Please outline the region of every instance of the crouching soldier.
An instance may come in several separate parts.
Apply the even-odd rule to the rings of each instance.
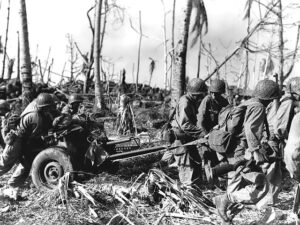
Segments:
[[[205,95],[207,91],[207,87],[204,81],[200,79],[196,78],[191,80],[189,84],[187,89],[187,93],[180,98],[175,110],[176,110],[172,124],[173,130],[178,134],[186,134],[185,138],[182,140],[177,140],[174,142],[174,146],[180,146],[186,143],[194,140],[200,135],[201,131],[197,126],[197,113],[199,105],[201,101]],[[181,182],[187,185],[195,184],[199,184],[201,177],[201,159],[200,155],[196,146],[184,146],[176,149],[175,153],[175,157],[177,157],[177,163],[179,171],[179,178]]]
[[[268,139],[268,143],[274,150],[277,156],[282,157],[284,156],[284,151],[285,144],[287,140],[293,118],[296,113],[299,104],[300,96],[300,77],[293,77],[287,82],[285,94],[281,98],[278,105],[276,101],[274,101],[269,106],[268,117],[267,115],[270,133]],[[269,183],[269,192],[264,201],[260,201],[260,205],[266,204],[275,205],[278,201],[278,196],[281,188],[282,176],[282,167],[280,161],[277,161],[270,164],[266,164],[266,172]],[[274,214],[272,216],[275,220]]]
[[[262,80],[256,85],[255,92],[255,97],[242,103],[239,107],[246,107],[243,122],[239,135],[235,136],[237,139],[237,144],[234,150],[226,155],[230,164],[234,164],[245,159],[249,161],[244,165],[239,166],[235,171],[228,173],[228,180],[227,193],[216,197],[214,199],[218,212],[225,225],[228,224],[231,219],[227,214],[228,207],[231,203],[250,204],[256,204],[268,193],[268,182],[262,170],[262,164],[266,162],[266,156],[262,146],[261,139],[262,141],[264,127],[266,120],[266,108],[271,101],[279,97],[279,88],[277,84],[270,80]]]
[[[55,112],[55,104],[50,94],[44,93],[40,93],[35,102],[35,104],[29,104],[20,117],[20,121],[16,129],[9,132],[5,137],[6,146],[3,153],[0,156],[0,175],[2,175],[9,171],[15,164],[18,164],[17,168],[8,182],[8,188],[3,191],[3,195],[13,199],[17,199],[19,187],[24,183],[29,174],[34,156],[32,150],[43,146],[43,142],[41,136],[47,134],[52,125],[53,117],[53,112]]]
[[[61,115],[54,120],[53,125],[56,128],[60,128],[58,127],[64,128],[70,125],[71,121],[72,123],[76,123],[80,125],[85,123],[86,119],[86,118],[81,117],[80,107],[83,101],[82,97],[80,95],[76,94],[72,94],[69,96],[68,103],[68,104],[64,106],[61,112]]]

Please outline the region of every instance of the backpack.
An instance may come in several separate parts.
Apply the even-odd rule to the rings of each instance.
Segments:
[[[230,150],[233,150],[235,144],[236,136],[242,132],[247,106],[248,108],[249,104],[244,104],[234,107],[233,105],[229,105],[225,107],[220,111],[218,119],[219,119],[219,123],[217,127],[210,131],[208,141],[210,148],[215,151],[219,153],[229,153]],[[261,104],[257,102],[253,102],[249,105],[256,104]]]

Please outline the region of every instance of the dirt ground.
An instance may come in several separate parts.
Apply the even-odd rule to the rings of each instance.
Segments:
[[[220,218],[213,214],[208,216],[201,213],[197,214],[192,214],[186,213],[184,218],[178,218],[176,214],[162,217],[165,210],[163,204],[154,204],[152,202],[133,199],[131,204],[122,204],[115,198],[111,196],[98,194],[93,196],[96,202],[92,204],[87,199],[70,194],[67,200],[61,199],[57,191],[40,192],[33,185],[29,178],[22,190],[22,198],[18,201],[10,201],[6,199],[1,199],[0,204],[0,224],[6,225],[53,224],[144,224],[166,225],[177,224],[183,225],[186,224],[221,224]],[[293,198],[295,182],[286,175],[283,183],[283,189],[279,196],[280,201],[275,208],[258,209],[247,207],[236,216],[233,221],[234,225],[259,224],[265,224],[264,215],[276,215],[275,220],[271,224],[283,224],[281,225],[295,224],[294,216],[292,213]],[[158,162],[162,155],[162,152],[142,157],[138,157],[130,160],[125,160],[120,162],[120,169],[114,174],[102,173],[85,181],[81,181],[86,189],[91,190],[96,189],[97,185],[108,183],[109,184],[130,187],[141,173],[146,173]],[[202,192],[207,196],[211,197],[216,195],[221,191],[208,189],[203,185]],[[161,168],[165,173],[174,178],[177,178],[176,169],[171,169]],[[3,190],[11,172],[1,177],[0,186]],[[152,130],[149,136],[152,141],[156,138],[157,132]],[[111,126],[105,129],[112,130]],[[153,145],[160,145],[158,143]]]
[[[97,196],[97,206],[90,205],[86,200],[70,197],[69,202],[69,208],[64,205],[55,194],[47,192],[40,192],[33,187],[30,178],[22,190],[22,199],[17,202],[10,201],[3,199],[0,203],[0,224],[10,225],[45,224],[131,224],[123,220],[119,220],[109,223],[112,217],[121,211],[134,224],[218,224],[222,223],[216,215],[206,216],[201,215],[201,219],[173,218],[172,217],[164,218],[158,223],[157,222],[163,211],[160,204],[155,205],[144,202],[135,202],[138,212],[123,205],[111,197],[105,196]],[[159,159],[160,155],[157,155],[140,158],[136,162],[126,161],[121,163],[121,170],[116,174],[111,174],[103,173],[83,183],[88,187],[101,183],[109,183],[126,187],[130,186],[132,183],[141,172],[146,172],[150,169],[152,164]],[[276,219],[270,224],[283,224],[281,225],[295,224],[293,215],[291,212],[293,201],[293,187],[295,183],[290,178],[286,178],[283,183],[283,191],[279,194],[280,201],[274,209],[276,214]],[[247,207],[238,215],[234,219],[234,224],[238,225],[247,224],[267,224],[263,220],[264,215],[272,212],[270,208],[259,210],[253,208]],[[208,196],[215,195],[217,191],[206,190],[204,186],[203,193]],[[11,174],[7,174],[0,180],[3,187]],[[96,212],[97,215],[93,217],[91,211]],[[170,176],[176,176],[176,172],[174,174]]]

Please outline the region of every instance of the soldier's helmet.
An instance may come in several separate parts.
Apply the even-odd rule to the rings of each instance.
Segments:
[[[60,101],[56,95],[55,94],[51,94],[52,97],[54,102],[55,102],[55,104],[60,102]]]
[[[83,101],[83,100],[81,96],[77,94],[71,94],[68,101],[69,104],[78,103],[84,102]]]
[[[205,83],[202,79],[197,78],[193,78],[189,83],[187,89],[188,92],[194,95],[203,94],[201,93],[206,93],[207,91],[207,87]]]
[[[217,93],[221,93],[221,94],[225,93],[226,89],[226,85],[224,81],[219,79],[215,79],[211,81],[211,84],[209,90],[211,92]]]
[[[300,77],[294,77],[292,78],[287,82],[286,87],[286,92],[293,94],[295,94],[300,95]]]
[[[55,103],[52,96],[50,95],[52,94],[44,93],[40,93],[37,98],[36,100],[37,108],[43,108],[48,106],[52,106],[56,104]]]
[[[260,99],[265,100],[272,100],[280,97],[280,92],[279,87],[277,83],[271,80],[266,79],[258,82],[255,88],[254,92],[254,96]]]

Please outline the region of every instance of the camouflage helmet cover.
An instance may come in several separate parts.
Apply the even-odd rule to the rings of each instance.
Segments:
[[[187,89],[188,92],[194,95],[196,95],[207,92],[207,87],[205,83],[202,79],[197,78],[193,78],[189,83]]]
[[[215,79],[211,81],[211,84],[209,90],[210,92],[221,93],[225,93],[226,89],[226,84],[223,80],[217,79]]]
[[[266,79],[258,82],[255,88],[254,92],[254,96],[260,99],[265,100],[272,100],[280,97],[280,92],[279,87],[277,83],[271,80]]]

